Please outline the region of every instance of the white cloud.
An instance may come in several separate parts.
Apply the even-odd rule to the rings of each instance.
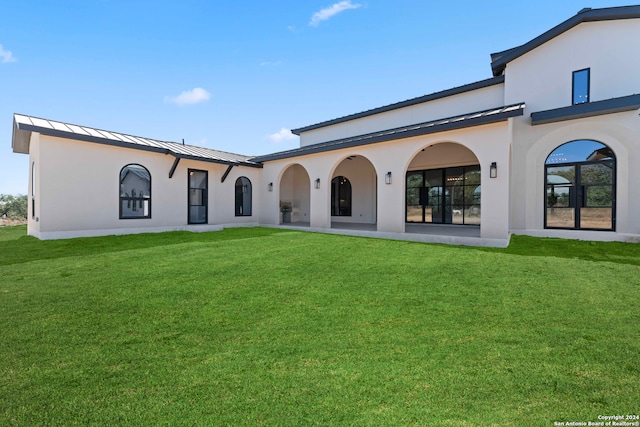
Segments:
[[[5,63],[16,62],[17,60],[13,55],[11,51],[5,50],[1,44],[0,45],[0,62]]]
[[[314,14],[309,24],[311,26],[318,26],[321,22],[329,19],[337,14],[350,9],[356,9],[361,7],[361,4],[353,4],[350,0],[346,0],[334,4],[319,11]]]
[[[181,106],[194,104],[206,101],[210,98],[210,93],[206,90],[202,88],[195,88],[191,90],[184,91],[175,97],[166,97],[164,102],[169,102],[174,103]]]
[[[274,143],[280,143],[297,139],[297,136],[292,133],[289,129],[282,128],[279,132],[272,134],[268,136],[267,137],[268,140]]]

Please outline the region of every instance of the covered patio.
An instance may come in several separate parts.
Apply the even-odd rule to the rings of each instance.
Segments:
[[[315,232],[363,237],[378,238],[429,243],[449,244],[467,246],[508,247],[510,236],[506,239],[480,238],[480,227],[460,225],[424,224],[406,224],[404,233],[385,232],[377,231],[375,224],[361,223],[344,223],[332,222],[331,228],[324,228],[310,227],[309,223],[296,223],[276,226],[264,225],[262,226],[279,228],[294,229]]]

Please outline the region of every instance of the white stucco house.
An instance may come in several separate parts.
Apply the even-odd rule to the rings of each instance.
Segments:
[[[598,9],[586,9],[523,45],[491,55],[491,77],[481,81],[292,130],[300,136],[300,148],[256,157],[239,155],[177,143],[159,141],[18,114],[14,115],[12,144],[14,152],[30,155],[28,234],[44,239],[171,230],[214,230],[229,226],[279,226],[304,227],[310,230],[449,243],[504,246],[512,233],[578,239],[640,241],[640,5]],[[86,162],[87,158],[100,158],[100,163]]]

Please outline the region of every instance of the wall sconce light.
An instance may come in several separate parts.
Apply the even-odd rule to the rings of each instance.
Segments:
[[[271,192],[273,191],[273,184],[272,182],[268,184],[268,191]]]
[[[314,182],[314,187],[315,189],[319,189],[320,187],[320,180],[318,177]]]
[[[496,162],[492,162],[490,166],[490,178],[497,178],[497,164]]]
[[[385,174],[385,184],[389,184],[388,185],[392,183],[392,172],[390,171]]]

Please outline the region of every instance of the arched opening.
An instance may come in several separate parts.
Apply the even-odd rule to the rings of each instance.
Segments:
[[[280,181],[280,188],[279,192],[280,198],[280,224],[307,225],[310,223],[310,180],[306,169],[297,163],[288,167],[284,172]]]
[[[551,152],[545,162],[545,228],[607,230],[615,230],[615,176],[616,160],[613,151],[603,143],[591,140],[576,140],[561,145]]]
[[[473,152],[461,145],[453,143],[441,143],[424,148],[414,157],[409,165],[406,175],[405,222],[410,223],[476,225],[480,225],[481,201],[481,178],[479,162]]]
[[[235,183],[235,216],[252,216],[252,186],[251,181],[247,178],[243,176],[238,178]]]
[[[373,165],[365,156],[353,154],[343,159],[336,167],[332,173],[331,188],[331,219],[333,227],[343,228],[352,226],[355,222],[368,229],[375,226],[377,219],[377,175]]]
[[[144,166],[137,164],[128,164],[121,169],[119,176],[119,185],[120,189],[119,204],[119,219],[127,219],[151,218],[151,176],[148,170]]]

